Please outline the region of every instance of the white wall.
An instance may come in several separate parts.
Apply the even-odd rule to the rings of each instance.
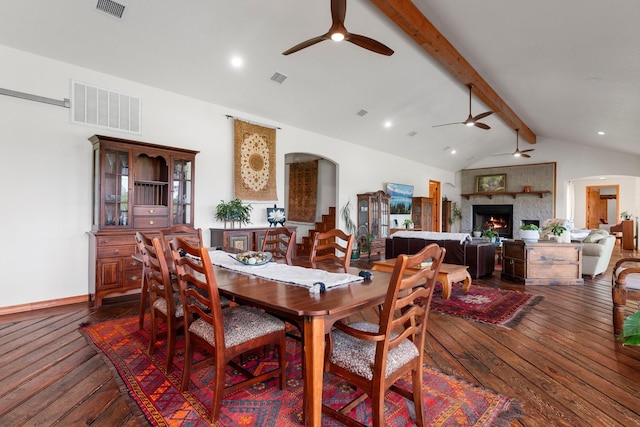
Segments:
[[[88,137],[97,133],[167,145],[183,147],[201,151],[196,158],[196,193],[195,226],[205,229],[218,225],[213,218],[213,210],[221,199],[228,200],[233,197],[233,125],[227,114],[253,121],[281,127],[277,132],[277,168],[278,205],[284,205],[284,155],[290,152],[312,153],[336,161],[338,170],[338,207],[358,193],[384,189],[387,182],[398,182],[414,185],[416,195],[427,195],[429,179],[445,182],[455,182],[455,174],[278,123],[220,106],[210,104],[132,82],[0,46],[0,87],[56,99],[70,98],[69,81],[73,79],[142,97],[142,135],[134,135],[70,123],[68,109],[0,95],[0,146],[2,151],[0,177],[3,187],[0,220],[3,242],[0,248],[0,271],[6,272],[0,280],[1,307],[86,295],[88,291],[88,231],[91,226],[92,149]],[[266,209],[274,203],[253,203],[252,222],[256,225],[266,224]]]

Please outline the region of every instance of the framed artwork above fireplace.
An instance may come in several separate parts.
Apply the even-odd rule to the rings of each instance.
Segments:
[[[506,192],[506,174],[495,174],[493,175],[482,175],[476,177],[476,192]]]

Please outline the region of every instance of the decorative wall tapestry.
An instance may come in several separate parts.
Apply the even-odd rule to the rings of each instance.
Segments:
[[[277,200],[275,160],[276,150],[276,134],[275,129],[256,125],[235,119],[234,124],[234,187],[235,197],[242,200],[265,201]]]
[[[318,161],[292,163],[289,167],[289,189],[288,212],[288,221],[315,222],[316,215],[318,168]]]

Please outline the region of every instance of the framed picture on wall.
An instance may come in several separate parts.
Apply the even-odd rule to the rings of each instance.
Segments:
[[[506,174],[495,174],[493,175],[484,175],[476,177],[476,192],[506,192]]]

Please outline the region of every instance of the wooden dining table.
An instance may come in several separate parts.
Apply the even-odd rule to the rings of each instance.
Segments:
[[[325,336],[335,322],[369,307],[377,306],[383,302],[386,295],[391,274],[386,272],[375,272],[370,280],[355,282],[330,289],[323,293],[311,294],[308,288],[268,279],[214,266],[220,294],[238,303],[250,305],[263,309],[267,312],[301,326],[303,333],[304,376],[303,387],[303,407],[306,426],[321,426],[324,355]],[[356,275],[362,270],[350,267],[348,273]],[[341,266],[334,272],[344,272]],[[329,271],[335,270],[324,267]]]

